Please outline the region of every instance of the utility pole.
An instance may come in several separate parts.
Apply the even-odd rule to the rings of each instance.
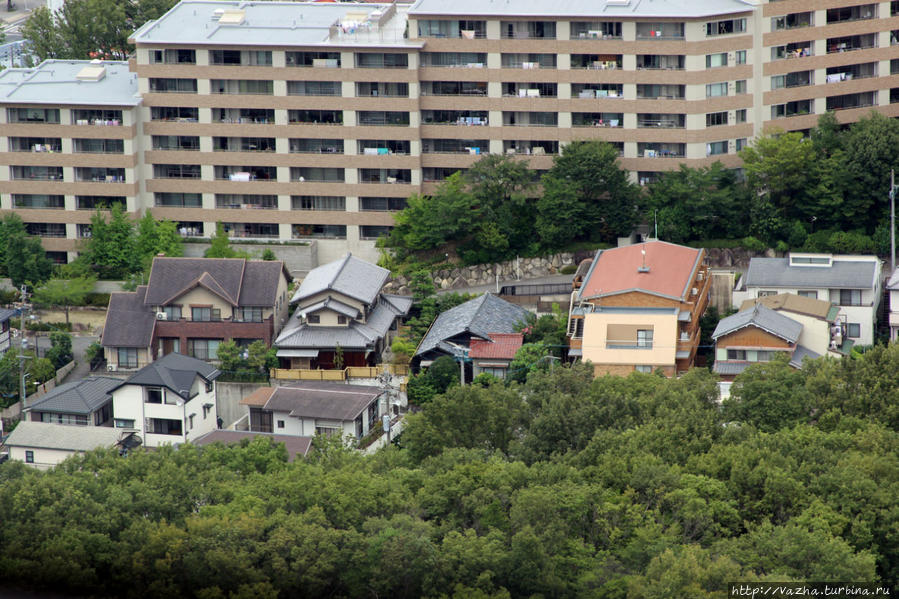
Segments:
[[[895,192],[896,190],[894,169],[891,169],[891,187],[889,195],[890,199],[891,217],[891,228],[890,232],[891,246],[891,269],[890,276],[895,272],[896,264],[895,220]]]
[[[20,414],[20,421],[24,421],[26,409],[26,390],[25,381],[26,375],[24,366],[25,362],[31,357],[25,355],[28,345],[25,330],[25,309],[27,298],[27,287],[23,284],[20,290],[21,307],[20,316],[21,348],[22,352],[18,357],[20,365],[20,401],[21,405]]]

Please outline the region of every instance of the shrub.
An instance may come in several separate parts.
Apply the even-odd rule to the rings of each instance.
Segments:
[[[577,271],[577,264],[568,264],[570,265],[565,265],[560,268],[559,272],[564,275],[573,274]]]
[[[84,305],[88,306],[107,307],[109,303],[110,297],[110,293],[90,292],[85,296]]]
[[[748,236],[743,239],[742,242],[743,247],[748,250],[754,252],[762,252],[766,250],[766,246],[763,242],[756,238],[752,236]]]

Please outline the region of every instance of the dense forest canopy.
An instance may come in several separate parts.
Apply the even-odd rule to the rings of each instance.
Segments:
[[[36,472],[14,462],[0,466],[0,579],[102,596],[227,598],[322,597],[590,597],[617,598],[726,597],[726,582],[742,580],[791,581],[887,581],[899,579],[899,393],[899,347],[877,347],[855,360],[807,362],[800,372],[779,361],[751,367],[733,385],[733,398],[719,407],[714,375],[698,369],[675,381],[649,374],[594,379],[584,366],[532,372],[525,384],[452,387],[409,418],[399,445],[366,457],[319,438],[309,458],[288,464],[284,449],[261,439],[235,448],[183,446],[121,457],[109,450],[71,459],[51,472]]]

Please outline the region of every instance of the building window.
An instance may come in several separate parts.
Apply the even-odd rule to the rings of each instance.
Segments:
[[[203,419],[205,420],[207,417],[211,409],[211,405],[209,404],[204,404],[203,407]],[[209,386],[208,382],[207,384],[207,388]],[[206,390],[209,391],[209,389]]]
[[[740,94],[747,94],[747,80],[736,80],[735,83],[735,94],[739,95]]]
[[[206,382],[205,385],[205,390],[207,393],[211,393],[213,391],[214,383],[210,382]],[[210,409],[208,406],[204,406],[204,410],[206,410]],[[205,418],[205,414],[204,412],[204,416]]]
[[[861,332],[860,323],[847,323],[847,336],[851,338],[858,338],[861,336]]]
[[[707,155],[709,156],[714,155],[727,154],[727,141],[721,141],[717,142],[712,142],[707,144]]]
[[[709,22],[706,25],[706,35],[710,36],[742,33],[746,31],[746,18],[740,18],[738,19],[733,19]]]
[[[262,308],[258,307],[244,307],[237,310],[238,319],[243,322],[256,322],[258,323],[263,321]]]
[[[720,83],[706,84],[706,91],[707,97],[716,97],[727,96],[727,82],[722,82]]]
[[[152,434],[175,435],[182,435],[183,425],[182,421],[177,419],[147,418],[147,433]]]
[[[728,55],[725,51],[721,53],[718,53],[706,55],[706,68],[725,67],[728,65]]]
[[[146,388],[146,403],[157,404],[163,404],[163,392],[161,388]]]
[[[137,352],[137,348],[117,348],[117,362],[119,367],[124,368],[137,368],[138,364]]]
[[[500,380],[504,379],[506,375],[506,369],[501,367],[481,367],[480,369],[481,373],[484,373],[492,376]]]
[[[642,348],[646,348],[651,349],[653,345],[653,330],[649,329],[650,330],[637,330],[637,347]]]
[[[88,419],[87,415],[79,414],[66,414],[43,412],[41,415],[41,421],[47,423],[84,426],[88,425]]]
[[[114,421],[115,428],[120,428],[135,429],[135,423],[134,419],[122,419],[116,418]]]
[[[188,418],[189,428],[191,430],[193,430],[194,426],[194,419],[195,415],[194,414],[190,414]]]
[[[345,325],[347,322],[347,317],[343,315],[338,315],[337,318],[337,323],[341,325]]]
[[[739,360],[746,361],[746,350],[741,350],[727,349],[727,360]]]
[[[806,297],[814,299],[818,299],[818,292],[816,291],[803,290],[799,290],[798,293],[799,296]]]
[[[327,437],[334,435],[340,436],[341,430],[340,428],[329,427],[325,426],[315,426],[315,435],[321,435]]]
[[[192,321],[200,321],[205,322],[221,320],[221,316],[220,309],[209,307],[191,307]]]
[[[747,63],[747,50],[740,50],[735,53],[735,62],[739,65]]]
[[[736,151],[739,152],[748,146],[748,139],[746,138],[739,138],[737,139],[736,140]]]
[[[839,293],[840,306],[861,306],[861,290],[855,289],[841,289]]]
[[[188,339],[188,355],[201,360],[212,360],[217,359],[217,351],[221,341],[220,339]]]
[[[775,353],[774,351],[766,350],[760,350],[756,352],[756,361],[761,362],[766,362],[770,361],[773,357]]]
[[[706,127],[728,125],[728,111],[720,111],[722,112],[707,113],[706,118]]]
[[[758,293],[758,297],[763,297],[776,295],[777,293],[776,291],[770,290],[760,290]]]
[[[651,365],[636,365],[635,367],[635,371],[640,373],[651,374],[653,370]]]
[[[320,316],[316,314],[312,314],[314,315],[307,315],[306,319],[308,324],[319,324],[320,322]]]
[[[26,450],[25,453],[25,462],[28,463],[34,463],[34,452],[31,450]]]
[[[277,428],[282,429],[286,428],[285,427],[285,421],[283,420],[278,420],[277,423]]]
[[[735,123],[740,124],[745,123],[747,119],[747,110],[745,109],[735,110]]]

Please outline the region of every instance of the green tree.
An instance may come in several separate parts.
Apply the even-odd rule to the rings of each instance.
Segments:
[[[458,384],[460,380],[460,368],[456,360],[449,356],[441,356],[435,360],[428,368],[426,374],[429,381],[436,393],[444,393],[448,388],[454,384]]]
[[[233,339],[229,339],[219,344],[216,353],[216,357],[219,361],[222,370],[232,372],[242,370],[245,363],[241,355],[242,352]]]
[[[840,212],[843,222],[835,223],[842,231],[861,227],[868,233],[872,233],[878,224],[887,221],[889,210],[888,202],[884,201],[890,182],[890,170],[899,166],[899,122],[872,110],[870,115],[861,119],[850,127],[844,138],[845,167],[837,172],[835,176],[842,177],[845,185],[845,201]]]
[[[270,368],[277,367],[276,349],[267,347],[262,340],[256,340],[247,346],[247,355],[246,362],[249,369],[258,372],[266,372]]]
[[[238,257],[238,252],[231,247],[230,242],[222,222],[216,222],[216,233],[211,237],[210,246],[204,253],[204,257],[209,258],[233,258]]]
[[[780,356],[771,362],[755,364],[737,376],[731,389],[731,395],[724,403],[724,413],[726,418],[749,423],[764,431],[776,431],[784,426],[809,420],[812,414],[812,401],[804,387],[803,374],[788,364],[788,358]]]
[[[58,369],[74,359],[72,348],[72,335],[64,331],[53,331],[50,335],[51,348],[47,352],[45,357],[53,363],[55,369]]]
[[[276,261],[277,257],[273,250],[267,247],[261,254],[261,259],[265,261]]]
[[[549,362],[553,360],[547,357],[552,356],[551,350],[541,341],[533,343],[525,343],[517,350],[513,359],[510,364],[507,377],[509,380],[523,382],[526,380],[529,373],[536,369],[541,369],[546,370],[551,368]]]
[[[24,39],[28,40],[32,51],[39,61],[57,58],[69,58],[66,43],[58,27],[55,15],[45,6],[39,6],[33,10],[31,14],[21,27],[21,33]],[[78,58],[88,58],[84,56]]]
[[[12,234],[7,238],[6,253],[6,272],[13,285],[18,287],[25,283],[38,284],[48,279],[52,272],[52,264],[38,238],[16,234]]]
[[[120,203],[114,203],[110,209],[108,217],[100,207],[91,218],[91,237],[86,241],[83,251],[85,258],[93,267],[95,272],[100,279],[123,279],[140,270],[140,256],[138,252],[134,222],[128,217]]]
[[[82,277],[68,280],[58,279],[51,279],[34,289],[34,300],[41,304],[48,305],[63,306],[65,310],[66,323],[69,324],[69,308],[73,305],[83,305],[87,295],[92,292],[96,279],[92,277]]]
[[[29,377],[28,386],[41,384],[55,377],[56,373],[56,368],[51,360],[47,358],[33,358],[28,364],[28,371]]]
[[[344,354],[342,346],[338,343],[335,348],[334,357],[334,368],[341,371],[344,367]]]

